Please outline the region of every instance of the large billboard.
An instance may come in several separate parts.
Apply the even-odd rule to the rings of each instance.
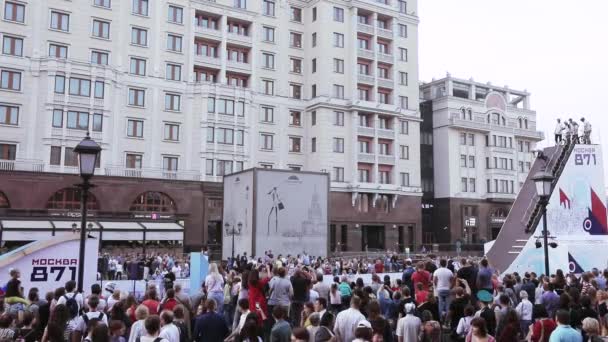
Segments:
[[[21,272],[21,284],[27,292],[30,288],[35,287],[39,289],[41,293],[51,292],[59,287],[63,287],[68,280],[77,280],[78,271],[79,263],[79,253],[80,235],[76,233],[63,233],[57,236],[35,241],[10,252],[0,256],[0,273],[5,281],[11,269],[16,268]],[[97,272],[98,240],[95,238],[88,238],[85,247],[85,264],[91,267],[84,267],[84,281],[83,288],[86,292],[96,280]]]
[[[329,178],[327,174],[279,170],[254,169],[224,177],[224,224],[240,226],[242,231],[235,238],[235,254],[241,254],[245,251],[250,255],[262,256],[265,251],[271,250],[274,255],[300,254],[305,252],[310,255],[323,256],[327,255]],[[224,228],[223,257],[231,255],[232,237]]]
[[[573,150],[562,173],[553,190],[547,209],[547,226],[550,236],[555,236],[555,240],[558,244],[557,248],[549,248],[550,264],[550,270],[552,274],[558,268],[568,272],[576,272],[587,271],[594,267],[602,269],[608,267],[608,248],[604,248],[608,242],[608,231],[605,188],[603,167],[602,152],[599,145],[576,145]],[[535,270],[538,274],[544,273],[544,252],[542,248],[536,248],[535,244],[537,237],[542,236],[543,222],[541,218],[533,236],[526,243],[524,248],[506,272]]]

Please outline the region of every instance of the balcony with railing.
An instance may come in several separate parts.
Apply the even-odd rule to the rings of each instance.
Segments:
[[[386,29],[381,28],[377,28],[377,35],[380,37],[391,39],[393,38],[393,31]]]
[[[374,76],[370,75],[363,74],[359,73],[358,76],[358,82],[361,83],[372,85],[374,85]]]
[[[357,54],[358,57],[360,57],[368,59],[374,59],[374,51],[373,51],[369,49],[365,49],[359,48]],[[392,62],[392,59],[391,60]]]
[[[369,136],[373,137],[374,135],[374,131],[375,131],[373,127],[358,126],[357,129],[358,136],[359,135]]]
[[[109,166],[104,168],[105,175],[108,176],[122,177],[139,178],[168,179],[173,180],[200,181],[201,177],[201,173],[197,171],[181,170],[167,170],[159,168],[128,168],[120,166]]]
[[[372,153],[365,153],[359,152],[358,155],[358,162],[367,163],[374,163],[375,161],[375,155]]]
[[[394,130],[388,129],[380,129],[380,127],[377,131],[378,135],[378,137],[383,138],[394,139]]]
[[[373,26],[367,24],[359,23],[357,25],[357,29],[360,33],[361,32],[372,35],[373,33],[374,35],[374,30]]]
[[[392,64],[393,62],[393,58],[392,54],[389,54],[378,52],[378,61]]]
[[[379,77],[378,80],[378,86],[381,87],[386,88],[393,89],[394,85],[394,81],[390,79],[382,78]]]
[[[394,165],[395,163],[395,159],[393,155],[385,155],[381,154],[379,155],[378,156],[378,164],[389,165]]]
[[[18,159],[14,160],[0,159],[0,171],[19,171],[40,172],[44,172],[44,165],[43,161],[39,160]]]
[[[202,55],[195,54],[194,56],[194,60],[195,64],[208,66],[216,68],[220,68],[221,66],[221,59],[218,57]]]

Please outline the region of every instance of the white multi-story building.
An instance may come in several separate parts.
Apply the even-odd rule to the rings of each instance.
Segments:
[[[420,196],[417,28],[416,1],[394,0],[363,1],[185,0],[162,1],[158,0],[3,0],[0,27],[2,38],[0,101],[0,167],[6,169],[69,173],[75,173],[77,161],[72,148],[88,133],[103,147],[98,174],[111,176],[165,178],[172,180],[220,181],[225,174],[252,167],[266,167],[329,172],[332,176],[332,207],[344,209],[332,216],[333,245],[387,248],[384,226],[401,227],[399,245],[414,244],[420,237],[420,214],[396,209],[418,209]],[[365,229],[360,241],[349,241],[344,232],[371,223],[369,242]]]
[[[445,78],[421,85],[422,139],[422,184],[424,193],[423,218],[426,242],[452,242],[459,240],[465,243],[477,243],[494,239],[502,226],[510,207],[527,176],[534,158],[532,153],[537,142],[543,139],[543,133],[536,130],[536,112],[530,108],[530,95],[527,91],[515,90],[490,84],[455,78],[448,74]]]

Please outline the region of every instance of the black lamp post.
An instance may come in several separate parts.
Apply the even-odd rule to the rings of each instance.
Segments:
[[[232,240],[231,255],[231,261],[234,266],[235,241],[235,237],[236,235],[240,235],[242,228],[242,224],[243,223],[239,222],[236,227],[231,227],[229,223],[225,223],[226,233],[226,234],[231,236]]]
[[[87,209],[88,195],[89,189],[93,186],[88,182],[94,176],[95,167],[101,148],[95,141],[91,140],[88,131],[86,137],[75,147],[74,152],[78,154],[79,160],[79,170],[83,183],[77,185],[81,190],[81,219],[80,240],[79,257],[78,278],[77,282],[78,292],[83,293],[83,287],[85,259],[85,249],[87,234],[86,228],[87,226]]]
[[[544,256],[545,266],[545,275],[548,276],[551,274],[549,272],[548,237],[546,212],[546,208],[549,202],[549,198],[551,194],[552,188],[552,183],[554,179],[553,175],[545,171],[540,171],[531,178],[535,181],[537,195],[539,196],[540,201],[539,201],[542,207],[543,225],[542,237],[543,237]]]

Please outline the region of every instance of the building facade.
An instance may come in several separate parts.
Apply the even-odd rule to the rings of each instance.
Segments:
[[[331,173],[332,205],[331,234],[340,250],[388,248],[394,232],[399,237],[398,246],[412,245],[421,240],[419,145],[417,30],[417,1],[390,0],[368,1],[317,1],[229,0],[209,1],[187,0],[121,0],[47,1],[3,0],[0,27],[4,46],[0,60],[0,169],[73,174],[78,170],[73,148],[88,132],[103,147],[97,174],[113,177],[219,182],[225,174],[252,167],[287,168]],[[205,232],[200,243],[208,242],[209,232]]]
[[[478,244],[495,239],[521,186],[527,177],[534,158],[532,153],[537,142],[543,140],[543,133],[536,130],[536,112],[530,107],[530,95],[527,91],[515,90],[490,84],[455,78],[448,74],[445,78],[421,85],[421,113],[423,120],[421,127],[421,162],[423,195],[422,216],[425,243],[452,243],[459,241],[464,244]]]

